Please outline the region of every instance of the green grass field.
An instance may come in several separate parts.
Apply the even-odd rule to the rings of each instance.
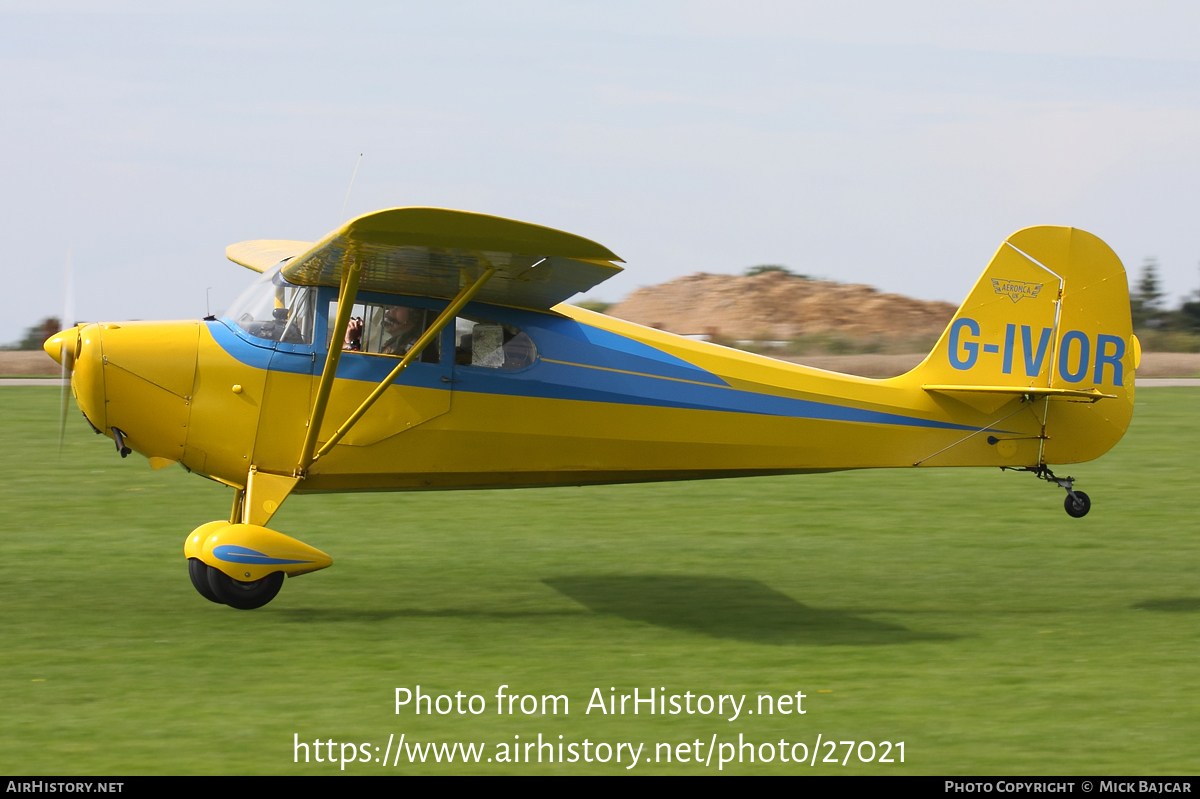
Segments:
[[[1200,543],[1196,484],[1200,390],[1143,389],[1129,434],[1107,457],[1068,469],[1093,499],[1092,514],[1076,521],[1062,511],[1063,492],[1025,475],[988,470],[910,470],[596,488],[293,497],[271,524],[334,555],[333,569],[286,582],[278,599],[260,611],[236,611],[204,601],[188,582],[181,543],[193,526],[228,515],[231,491],[173,467],[156,473],[136,454],[124,461],[71,410],[65,453],[57,452],[57,390],[0,388],[0,599],[0,772],[38,774],[221,773],[342,773],[338,764],[293,763],[293,738],[366,744],[370,763],[349,763],[343,773],[718,773],[717,764],[653,762],[656,743],[751,742],[904,741],[905,762],[862,764],[838,745],[835,764],[782,762],[726,764],[722,773],[1195,774],[1200,746]],[[633,692],[748,695],[742,716],[584,713],[593,690]],[[499,743],[527,742],[541,733],[546,741],[644,743],[643,762],[541,763],[487,764]],[[487,742],[483,762],[381,765],[372,749],[403,733],[408,742]],[[483,715],[395,715],[394,690],[421,684],[423,692],[479,694],[489,702]],[[494,695],[501,684],[512,694],[567,694],[568,715],[496,715]],[[804,715],[748,715],[759,693],[788,694],[804,692]]]

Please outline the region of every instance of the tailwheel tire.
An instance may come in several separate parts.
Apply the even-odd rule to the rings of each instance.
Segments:
[[[209,586],[219,601],[234,608],[247,610],[260,608],[270,602],[279,592],[285,577],[284,572],[276,572],[258,580],[249,582],[234,580],[216,568],[208,567]]]
[[[1081,491],[1073,491],[1074,496],[1068,494],[1065,500],[1064,506],[1066,511],[1071,517],[1078,518],[1082,518],[1089,512],[1091,505],[1090,499],[1088,495]]]
[[[189,558],[188,563],[189,576],[194,587],[201,596],[214,603],[225,604],[216,595],[210,585],[208,574],[210,567],[197,558]]]

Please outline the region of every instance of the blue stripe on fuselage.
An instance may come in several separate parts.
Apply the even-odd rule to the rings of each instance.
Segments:
[[[727,382],[711,372],[651,346],[610,331],[581,324],[571,319],[545,317],[528,320],[534,323],[525,325],[526,329],[536,327],[538,334],[534,340],[542,357],[584,365],[633,372],[666,378],[691,381],[719,386],[728,386]]]
[[[274,342],[252,338],[228,321],[206,321],[207,328],[213,338],[222,349],[242,363],[258,369],[267,370],[274,351]]]
[[[733,389],[717,375],[640,342],[562,317],[498,307],[469,305],[466,313],[509,324],[525,331],[533,340],[542,359],[533,366],[515,371],[455,365],[453,390],[462,392],[754,414],[787,417],[978,432],[979,427],[931,420],[828,403]],[[241,330],[231,330],[227,323],[209,322],[214,339],[231,356],[248,365],[266,369],[272,349],[248,342]],[[380,383],[396,364],[393,358],[344,353],[338,367],[338,378]],[[400,384],[450,391],[452,387],[440,379],[449,372],[448,365],[414,363],[398,380]],[[298,358],[294,369],[277,361],[272,367],[308,374]],[[320,374],[321,363],[313,371]]]
[[[923,419],[820,402],[624,373],[597,370],[571,364],[543,362],[532,369],[505,374],[496,370],[474,367],[457,367],[455,391],[689,409],[747,413],[763,415],[968,431],[979,431],[978,427]]]

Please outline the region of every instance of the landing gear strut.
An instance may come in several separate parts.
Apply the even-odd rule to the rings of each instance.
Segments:
[[[1047,465],[1043,465],[1036,467],[1020,467],[1012,470],[1031,472],[1038,478],[1057,485],[1066,490],[1067,494],[1064,505],[1067,514],[1074,518],[1082,518],[1089,512],[1091,505],[1090,498],[1085,492],[1073,490],[1074,478],[1070,477],[1060,478],[1054,475]]]

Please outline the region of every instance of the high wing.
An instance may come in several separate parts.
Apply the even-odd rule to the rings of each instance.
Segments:
[[[226,249],[227,259],[260,273],[274,266],[285,259],[294,257],[306,252],[314,246],[312,242],[285,240],[252,240],[229,245]]]
[[[286,280],[297,285],[339,286],[344,266],[355,261],[361,264],[360,290],[449,298],[493,266],[497,272],[475,297],[477,301],[544,311],[622,271],[614,262],[622,260],[608,249],[592,241],[549,228],[488,215],[435,208],[412,207],[390,209],[356,217],[294,257],[281,269]],[[292,242],[245,242],[227,249],[230,258],[245,265],[262,263],[253,256],[283,253]]]

